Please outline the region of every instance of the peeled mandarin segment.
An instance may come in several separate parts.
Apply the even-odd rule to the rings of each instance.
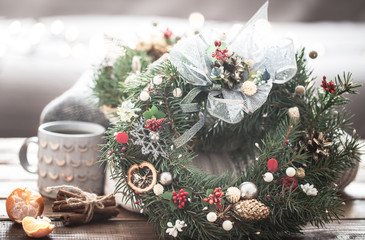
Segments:
[[[16,222],[21,223],[22,219],[27,216],[37,217],[42,214],[44,207],[43,199],[39,193],[27,188],[23,189],[18,188],[13,191],[9,196],[6,201],[6,209],[9,217]]]
[[[51,224],[51,220],[50,219],[46,217],[34,219],[33,217],[25,217],[22,222],[22,225],[24,230],[29,237],[38,238],[44,237],[51,233],[55,227],[55,225]]]

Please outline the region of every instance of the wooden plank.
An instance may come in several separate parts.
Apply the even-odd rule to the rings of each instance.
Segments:
[[[108,220],[110,221],[96,222],[74,227],[64,227],[60,221],[52,221],[56,226],[53,232],[49,235],[47,239],[58,240],[72,239],[75,240],[98,240],[102,239],[113,240],[121,240],[142,239],[146,240],[153,239],[157,239],[156,235],[153,233],[151,224],[139,221],[120,221]],[[23,230],[21,225],[8,221],[0,221],[0,239],[6,239],[13,240],[11,239],[28,240],[28,238]]]
[[[19,164],[19,160],[18,155],[20,149],[25,139],[26,138],[0,138],[0,165],[3,164]],[[32,162],[36,162],[37,158],[37,152],[38,148],[36,144],[30,144],[28,150],[28,156],[30,161]]]
[[[352,239],[356,239],[361,240],[365,239],[365,220],[342,220],[338,223],[337,221],[327,224],[325,228],[321,228],[319,229],[313,226],[308,225],[304,228],[302,237],[299,235],[295,237],[286,238],[286,240],[311,240],[315,239],[317,240]]]
[[[0,168],[0,182],[13,181],[13,180],[22,181],[37,181],[38,177],[38,175],[37,174],[33,174],[26,171],[22,168],[20,164],[14,164],[12,165],[2,165]]]
[[[137,221],[128,221],[130,222],[110,220],[108,221],[92,223],[70,228],[63,227],[61,222],[57,221],[52,221],[56,226],[55,230],[49,235],[49,239],[57,240],[72,239],[77,240],[82,239],[86,240],[107,239],[121,239],[119,240],[128,239],[155,239],[157,238],[153,233],[151,224]],[[286,239],[299,240],[326,239],[326,240],[343,239],[365,239],[365,220],[343,220],[340,222],[334,222],[326,225],[326,228],[319,229],[315,227],[308,225],[303,229],[303,235],[294,236]],[[0,239],[28,239],[22,229],[21,225],[13,223],[10,221],[0,221]]]
[[[37,182],[35,181],[19,181],[13,180],[15,181],[0,181],[0,199],[6,199],[11,193],[11,192],[17,188],[23,188],[28,187],[36,191],[38,191]]]

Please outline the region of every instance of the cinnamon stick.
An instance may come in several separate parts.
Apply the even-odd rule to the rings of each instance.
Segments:
[[[53,213],[54,212],[64,212],[78,210],[84,210],[86,205],[85,203],[81,203],[67,204],[66,200],[62,200],[60,201],[55,201],[52,206]],[[112,196],[110,197],[105,199],[100,202],[105,206],[103,207],[114,206],[116,205],[116,202],[114,196]]]
[[[61,216],[61,220],[64,226],[73,226],[83,224],[85,223],[86,215],[81,213],[67,213]],[[114,217],[118,215],[119,211],[117,207],[110,207],[108,208],[104,208],[104,213],[95,213],[91,221],[96,221],[103,220]]]
[[[61,189],[59,189],[57,195],[56,200],[65,200],[65,199],[73,197],[74,198],[80,198],[82,197],[78,194],[71,192]]]

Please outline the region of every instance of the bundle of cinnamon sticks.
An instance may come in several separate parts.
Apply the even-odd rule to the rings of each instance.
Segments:
[[[61,215],[61,219],[65,227],[66,226],[71,226],[78,225],[86,223],[85,221],[87,218],[87,213],[85,213],[85,208],[88,208],[87,203],[82,202],[69,204],[66,199],[72,198],[76,198],[81,200],[85,200],[85,198],[78,194],[68,191],[62,189],[58,191],[57,197],[52,206],[53,212],[68,212]],[[111,195],[107,197],[101,196],[97,197],[97,199],[103,199],[99,202],[105,207],[102,208],[94,207],[91,221],[105,220],[106,219],[117,216],[119,212],[118,208],[116,207],[116,203],[114,195]]]

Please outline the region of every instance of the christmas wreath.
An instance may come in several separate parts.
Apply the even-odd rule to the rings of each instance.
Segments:
[[[350,137],[345,131],[351,130],[350,115],[345,111],[335,111],[350,101],[342,95],[353,94],[359,85],[352,83],[351,74],[345,74],[329,82],[323,77],[321,88],[316,88],[307,65],[305,48],[295,54],[290,41],[286,40],[271,46],[256,34],[255,23],[267,17],[267,2],[244,27],[231,36],[210,37],[206,35],[196,35],[179,41],[164,60],[147,68],[132,81],[125,82],[116,89],[122,93],[116,100],[118,119],[106,132],[106,143],[103,147],[102,161],[106,161],[113,178],[118,180],[115,191],[123,190],[125,200],[131,200],[147,215],[162,238],[174,237],[182,239],[278,239],[300,232],[302,227],[308,222],[319,227],[341,216],[342,200],[334,183],[342,171],[354,166],[353,160],[359,160],[359,146],[357,134]],[[236,162],[245,162],[254,158],[249,167],[217,176],[212,176],[189,164],[199,151],[228,150]],[[116,68],[103,66],[98,73],[96,81],[104,81],[105,68],[118,74]],[[124,60],[124,55],[116,63]],[[125,71],[118,73],[128,75]]]

